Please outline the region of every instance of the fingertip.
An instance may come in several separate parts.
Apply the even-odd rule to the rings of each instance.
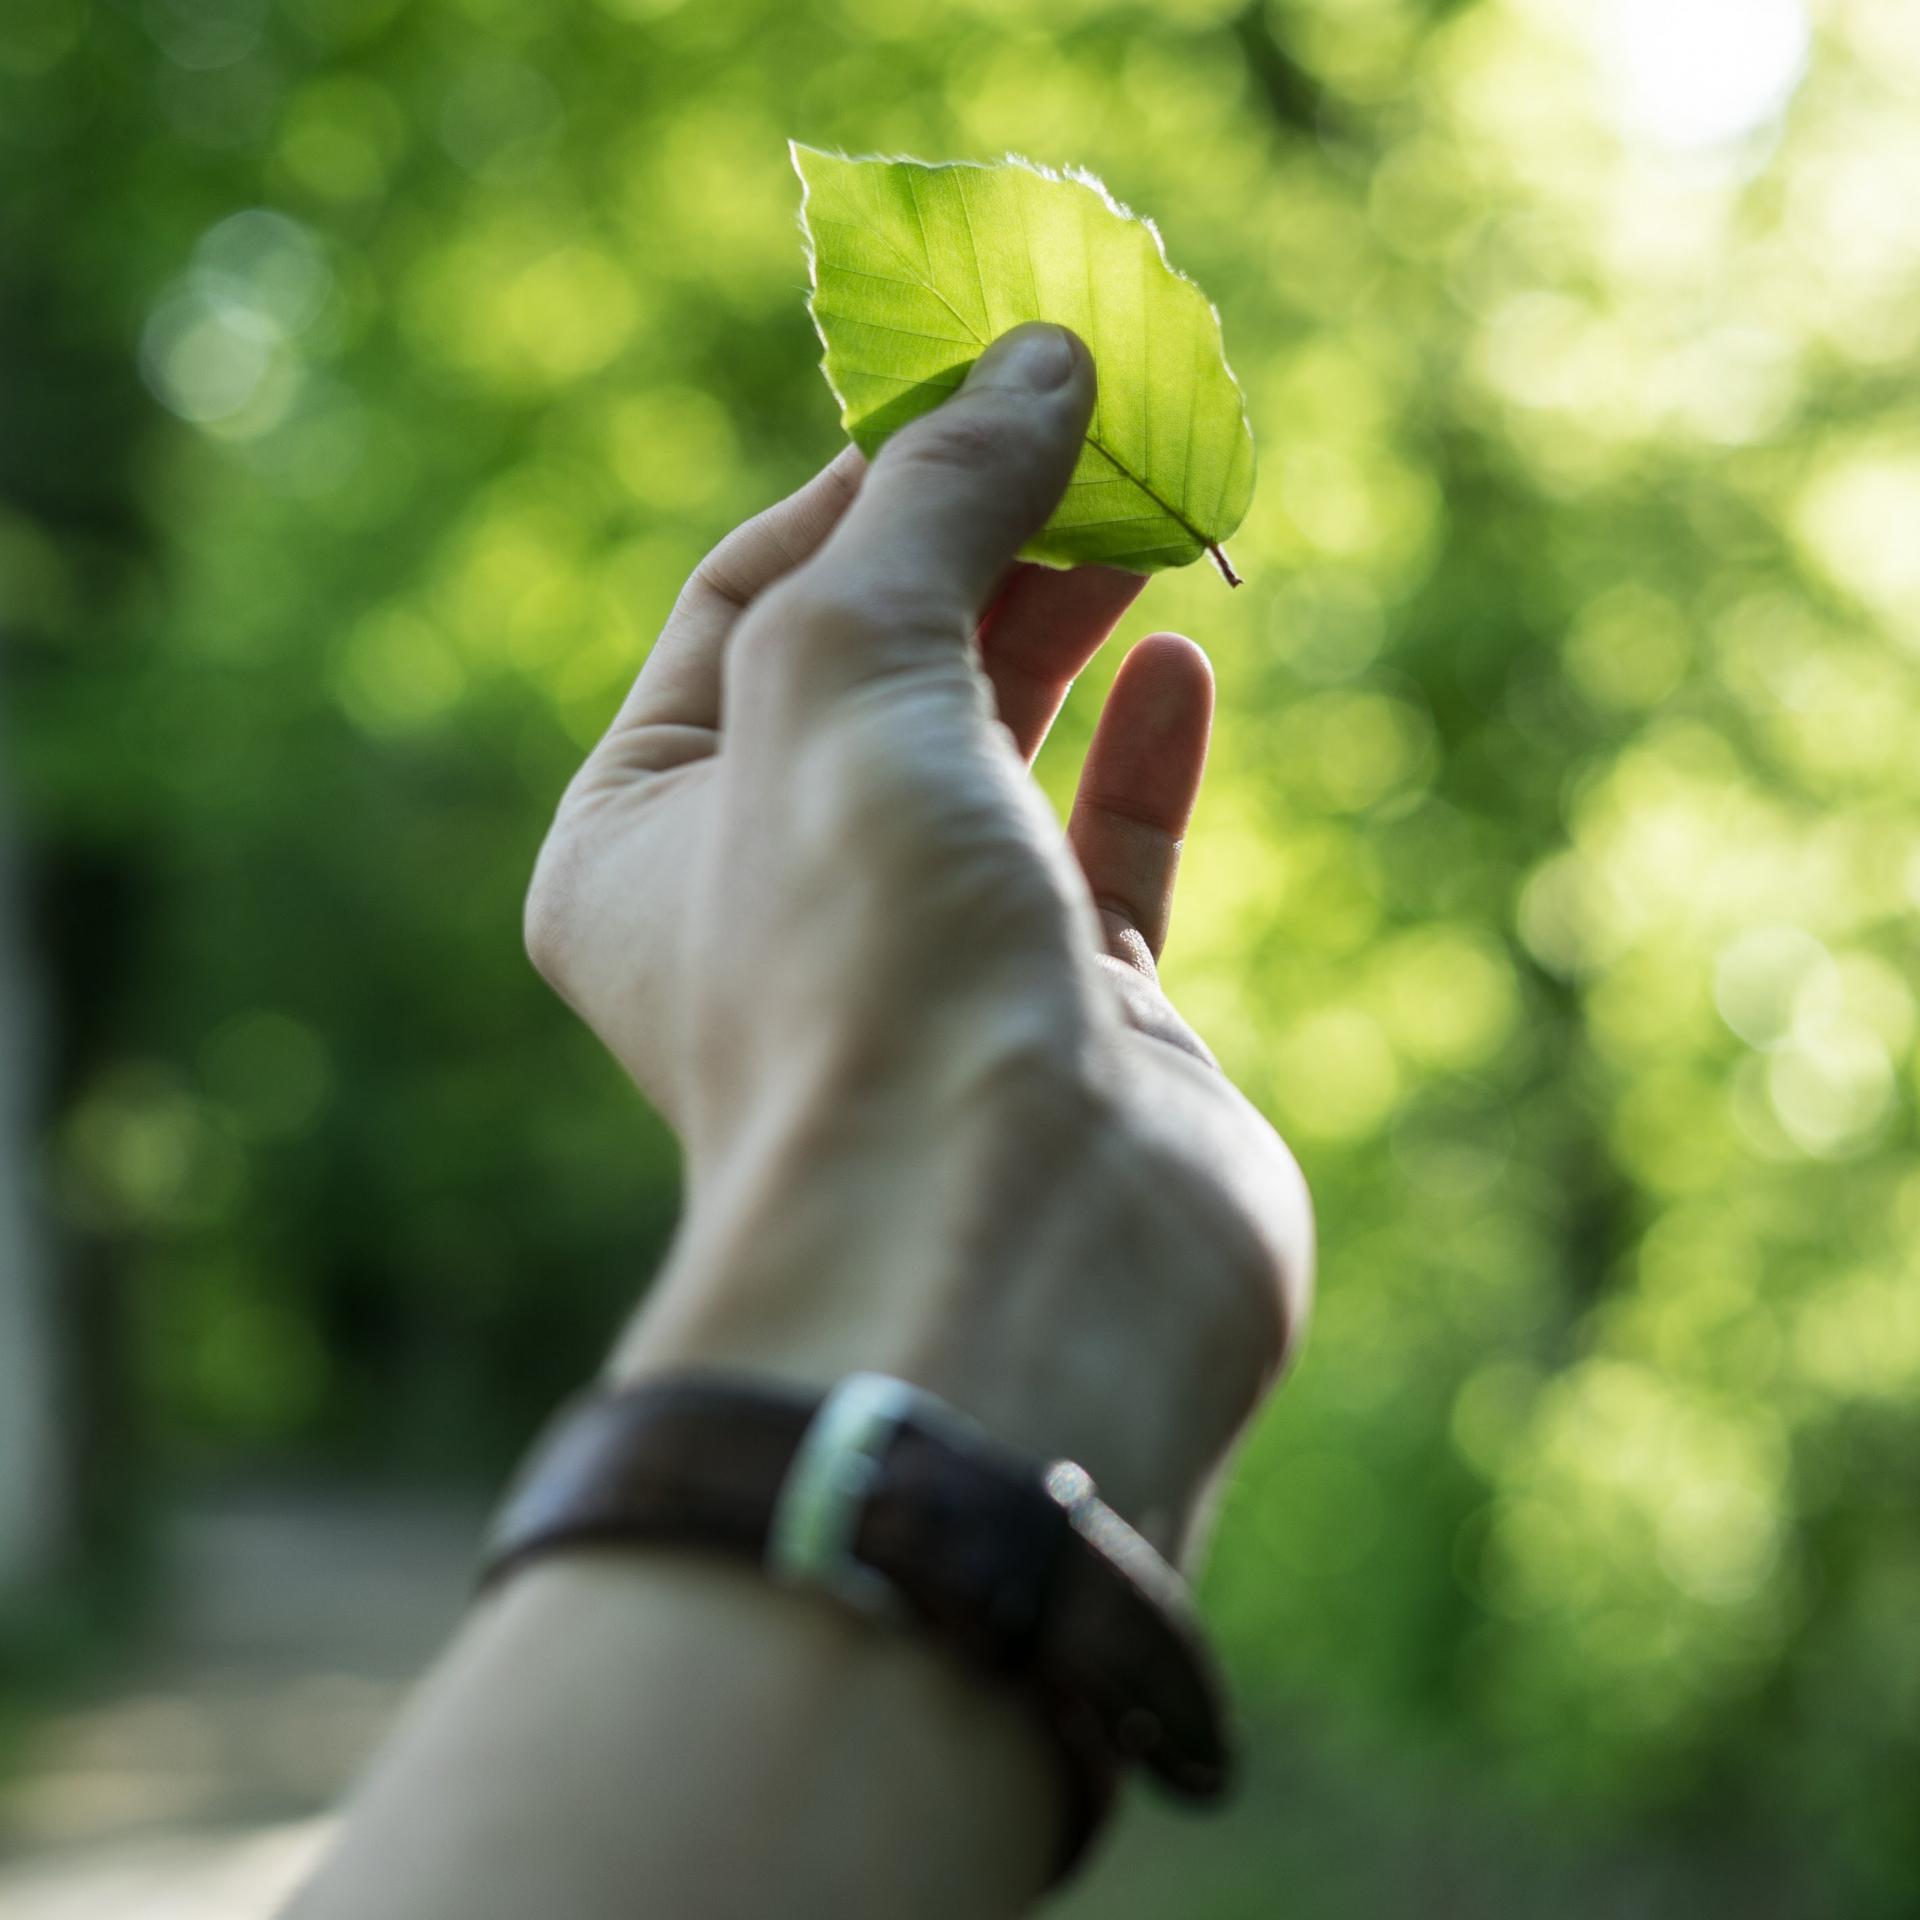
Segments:
[[[1090,405],[1098,379],[1089,347],[1073,330],[1053,322],[1024,322],[997,336],[976,360],[963,382],[961,391],[999,390],[1037,395],[1060,394],[1067,403],[1082,398]]]
[[[1197,686],[1203,684],[1210,690],[1213,684],[1213,671],[1210,657],[1199,643],[1188,636],[1173,630],[1158,630],[1142,637],[1129,652],[1128,661],[1137,659],[1157,673],[1182,676]]]
[[[1162,744],[1197,733],[1203,738],[1210,727],[1215,699],[1215,679],[1209,655],[1194,640],[1177,632],[1159,631],[1144,637],[1129,651],[1116,676],[1112,697],[1122,702],[1128,730]]]

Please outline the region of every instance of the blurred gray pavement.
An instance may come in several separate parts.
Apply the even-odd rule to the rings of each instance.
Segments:
[[[0,1782],[0,1920],[255,1920],[271,1912],[324,1835],[327,1815],[459,1611],[484,1510],[479,1505],[281,1488],[204,1497],[175,1515],[170,1530],[165,1596],[141,1645],[87,1694],[36,1720]]]

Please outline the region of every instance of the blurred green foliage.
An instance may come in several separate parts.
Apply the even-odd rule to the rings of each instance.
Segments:
[[[1512,1795],[1653,1834],[1697,1815],[1794,1859],[1812,1913],[1897,1914],[1920,1906],[1920,1175],[1913,1153],[1920,800],[1920,40],[1904,0],[1799,6],[1527,0],[1061,0],[577,0],[14,0],[0,9],[7,753],[38,859],[67,1043],[52,1166],[67,1229],[112,1277],[143,1402],[176,1452],[491,1462],[588,1362],[672,1227],[672,1149],[523,963],[518,898],[548,811],[703,546],[831,452],[784,143],[1086,164],[1163,226],[1170,252],[1220,303],[1264,458],[1233,595],[1204,567],[1158,581],[1131,627],[1182,626],[1214,652],[1224,711],[1168,973],[1174,994],[1305,1160],[1325,1235],[1322,1303],[1307,1360],[1246,1454],[1207,1581],[1237,1671],[1255,1695],[1504,1783]],[[1057,794],[1098,697],[1088,684],[1042,764]]]

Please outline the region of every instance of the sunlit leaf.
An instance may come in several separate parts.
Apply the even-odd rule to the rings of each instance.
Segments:
[[[998,165],[848,158],[793,143],[812,269],[811,309],[825,348],[824,369],[850,435],[870,454],[897,429],[946,398],[989,342],[1018,323],[1043,320],[1071,327],[1091,347],[1099,372],[1100,397],[1063,504],[1025,552],[1055,566],[1097,562],[1145,572],[1186,565],[1208,553],[1234,581],[1220,545],[1244,520],[1254,485],[1254,450],[1242,395],[1223,354],[1219,317],[1199,288],[1170,267],[1155,226],[1120,207],[1090,174],[1057,175],[1016,158]]]

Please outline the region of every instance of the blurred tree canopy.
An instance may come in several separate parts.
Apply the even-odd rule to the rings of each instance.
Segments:
[[[1084,163],[1144,212],[1220,306],[1263,456],[1235,595],[1204,567],[1158,581],[1128,631],[1181,626],[1215,655],[1223,718],[1168,968],[1175,997],[1302,1153],[1325,1235],[1322,1302],[1308,1358],[1246,1455],[1207,1581],[1244,1682],[1612,1821],[1706,1809],[1791,1851],[1824,1913],[1899,1914],[1920,1903],[1920,1172],[1913,1154],[1920,819],[1920,36],[1905,0],[1511,0],[572,0],[7,0],[0,8],[0,490],[7,761],[34,859],[61,1040],[50,1191],[149,1428],[172,1457],[495,1464],[592,1357],[672,1229],[672,1147],[522,960],[518,901],[547,813],[706,544],[826,458],[838,436],[806,317],[787,136],[852,150]],[[1091,683],[1042,762],[1051,785],[1086,739]]]

